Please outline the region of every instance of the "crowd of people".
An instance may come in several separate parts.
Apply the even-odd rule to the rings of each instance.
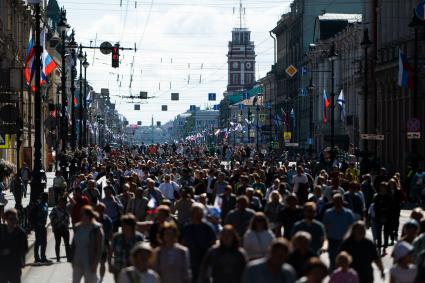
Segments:
[[[320,283],[327,277],[333,283],[359,282],[364,283],[374,282],[374,264],[382,277],[393,283],[425,282],[425,214],[420,207],[413,209],[409,220],[399,228],[400,213],[403,205],[411,199],[399,172],[388,172],[385,168],[361,174],[355,162],[351,161],[329,169],[301,159],[296,162],[280,161],[246,146],[226,146],[213,149],[187,144],[160,144],[149,147],[91,148],[73,152],[61,158],[61,170],[57,170],[50,196],[47,192],[42,194],[39,202],[33,206],[33,227],[36,237],[34,252],[36,263],[51,263],[46,257],[47,222],[49,217],[55,240],[56,261],[61,261],[61,243],[64,243],[66,260],[72,264],[74,282],[101,282],[107,271],[113,274],[115,281],[120,283],[147,282],[177,283],[290,282]],[[17,261],[23,258],[26,238],[17,224],[18,213],[14,208],[5,212],[6,224],[0,226],[0,265],[17,263],[15,278],[20,276],[20,266]],[[382,260],[384,256],[391,256],[394,263],[389,272],[385,272]],[[420,183],[416,174],[412,181],[416,190]],[[387,255],[388,246],[393,246],[392,253]],[[49,213],[48,202],[54,205]],[[19,282],[13,278],[6,282]],[[371,237],[366,235],[370,228]]]

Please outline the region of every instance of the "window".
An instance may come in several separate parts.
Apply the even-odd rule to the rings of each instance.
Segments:
[[[239,85],[240,84],[239,75],[240,74],[232,74],[231,77],[231,84],[235,85]]]

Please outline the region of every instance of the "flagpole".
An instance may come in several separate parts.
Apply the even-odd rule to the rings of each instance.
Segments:
[[[34,4],[35,12],[35,43],[34,47],[35,51],[34,63],[35,69],[35,80],[34,107],[35,111],[34,116],[35,136],[34,141],[34,162],[32,179],[31,184],[31,192],[30,197],[31,201],[37,201],[40,195],[43,190],[41,180],[42,161],[41,146],[42,148],[41,135],[41,89],[40,91],[41,86],[40,82],[41,78],[41,61],[42,49],[40,41],[40,35],[41,31],[40,22],[41,17],[40,12],[40,2]]]

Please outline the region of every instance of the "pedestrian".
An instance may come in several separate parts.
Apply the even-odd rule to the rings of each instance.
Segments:
[[[243,271],[247,262],[246,252],[240,247],[240,241],[236,231],[231,225],[225,225],[219,236],[219,243],[212,247],[205,256],[202,263],[198,282],[203,283],[207,282],[218,283],[224,282],[229,283],[240,283],[242,278]]]
[[[132,266],[124,269],[120,272],[118,283],[159,283],[159,275],[153,270],[148,267],[153,255],[153,252],[151,248],[148,244],[144,243],[137,243],[133,248],[130,253]]]
[[[292,246],[293,248],[288,260],[288,262],[295,270],[298,278],[302,277],[306,275],[306,271],[307,263],[310,259],[315,257],[318,255],[312,251],[310,247],[311,245],[312,236],[308,233],[303,231],[299,231],[293,236],[292,241]]]
[[[378,247],[381,251],[382,248],[382,254],[383,256],[387,255],[386,249],[388,245],[391,229],[390,218],[393,214],[392,207],[392,197],[389,191],[388,186],[386,182],[379,183],[378,192],[374,198],[374,207],[376,224],[377,232],[377,239]],[[384,242],[382,245],[382,233],[384,238]]]
[[[313,257],[308,260],[305,270],[305,276],[299,279],[296,283],[322,283],[325,278],[327,277],[328,273],[328,269],[326,265],[317,257]]]
[[[133,214],[129,213],[122,216],[120,221],[121,223],[122,231],[115,234],[113,236],[109,250],[108,257],[108,262],[109,270],[114,276],[115,282],[118,282],[118,277],[122,269],[130,266],[130,253],[132,248],[139,242],[143,242],[144,238],[142,234],[136,231],[136,226],[137,220]]]
[[[71,261],[70,246],[70,235],[69,231],[70,219],[70,214],[67,207],[67,199],[64,197],[59,198],[58,203],[52,210],[49,215],[50,221],[54,235],[55,241],[55,250],[56,258],[57,262],[60,262],[60,252],[61,238],[64,242],[67,261],[69,262]]]
[[[285,204],[282,210],[279,212],[278,219],[280,226],[278,227],[283,227],[284,231],[283,236],[287,239],[289,240],[291,236],[292,229],[295,223],[299,221],[303,218],[303,212],[302,208],[298,206],[298,199],[296,195],[292,194],[286,197]]]
[[[37,206],[36,212],[35,235],[34,251],[35,263],[45,263],[47,264],[52,261],[46,258],[47,238],[47,231],[48,207],[48,194],[45,192],[43,192],[40,197],[40,201]]]
[[[82,212],[82,208],[87,205],[89,205],[89,201],[87,197],[82,195],[82,191],[79,187],[74,190],[72,198],[67,192],[64,196],[67,197],[70,203],[71,217],[72,225],[74,228],[76,224],[81,221]]]
[[[24,187],[23,194],[24,198],[26,198],[28,185],[32,178],[32,174],[31,170],[28,165],[28,164],[24,162],[23,166],[20,171],[19,174],[23,182]]]
[[[247,230],[249,226],[251,220],[255,215],[255,211],[247,207],[249,203],[248,197],[244,196],[237,197],[236,208],[230,211],[227,215],[225,219],[224,223],[232,225],[238,233],[239,237],[243,237]]]
[[[98,283],[97,270],[102,254],[104,239],[103,229],[102,229],[101,224],[96,221],[98,215],[90,205],[84,205],[81,210],[81,221],[76,224],[71,247],[72,259],[72,269],[73,267],[72,280],[73,283],[80,283],[83,276],[86,283]]]
[[[177,226],[172,222],[164,222],[159,231],[159,237],[160,245],[156,250],[156,254],[154,266],[155,266],[155,271],[159,274],[161,283],[188,283],[192,282],[190,265],[189,250],[185,247],[177,243],[179,236],[179,232]]]
[[[378,268],[380,272],[382,280],[385,278],[384,267],[381,258],[378,253],[378,250],[374,242],[367,238],[366,237],[366,227],[363,221],[356,221],[351,227],[346,237],[341,245],[340,251],[344,251],[352,256],[352,261],[351,266],[357,273],[359,277],[361,283],[374,283],[374,275],[372,266],[373,262]]]
[[[58,202],[59,198],[63,196],[65,193],[67,188],[67,184],[65,179],[62,175],[62,172],[60,171],[56,171],[55,176],[53,180],[53,184],[54,202],[55,206]]]
[[[15,208],[20,209],[22,208],[22,198],[24,194],[24,184],[19,174],[15,174],[12,178],[9,187],[10,191],[12,192],[15,200]]]
[[[268,249],[275,237],[273,233],[269,228],[269,224],[267,219],[263,212],[257,212],[252,219],[248,230],[245,234],[243,240],[243,246],[245,250],[250,261],[261,258],[265,257],[267,255]]]
[[[147,216],[148,204],[149,200],[143,195],[143,189],[139,187],[138,187],[135,192],[135,197],[130,199],[128,202],[126,209],[126,213],[131,213],[135,216],[138,221],[145,221]]]
[[[415,264],[413,264],[412,257],[413,249],[412,245],[404,241],[400,241],[400,242],[396,244],[393,250],[392,255],[394,259],[394,264],[390,270],[390,283],[415,283],[415,278],[417,274],[417,268]]]
[[[236,204],[236,195],[232,193],[232,187],[231,185],[227,185],[223,194],[221,194],[219,199],[216,199],[216,204],[217,202],[221,210],[221,219],[224,221],[228,213],[235,208]],[[207,194],[207,198],[208,196],[210,194]]]
[[[105,212],[112,220],[113,224],[113,232],[117,232],[119,228],[120,224],[120,218],[124,208],[121,202],[117,197],[113,195],[113,188],[109,185],[104,188],[105,196],[101,201],[105,206],[106,207]]]
[[[354,216],[350,209],[344,208],[343,203],[343,198],[341,194],[337,193],[333,197],[333,207],[328,209],[325,213],[323,222],[326,230],[326,234],[328,238],[328,251],[330,263],[330,271],[334,270],[335,264],[335,259],[341,244],[345,235],[354,221]]]
[[[190,257],[190,261],[192,273],[192,281],[195,283],[197,282],[200,266],[203,258],[210,247],[215,243],[216,239],[216,235],[213,228],[211,224],[207,223],[204,219],[205,208],[201,203],[196,203],[192,205],[191,214],[191,223],[187,224],[183,229],[181,238],[182,240],[182,244],[189,249]]]
[[[296,281],[296,274],[294,270],[290,265],[286,263],[290,253],[290,245],[288,241],[282,238],[279,238],[274,240],[270,247],[267,257],[250,262],[247,266],[244,272],[242,282],[245,283],[259,283],[263,282],[272,283],[279,283],[283,282],[288,283],[292,283]]]
[[[94,208],[101,199],[101,195],[99,191],[96,186],[96,181],[92,179],[91,179],[87,181],[87,186],[82,192],[83,195],[86,196],[89,201],[90,205],[92,205]]]
[[[309,233],[311,237],[310,248],[318,257],[326,239],[326,234],[324,225],[320,222],[314,219],[316,215],[316,204],[312,202],[307,202],[304,206],[304,219],[299,221],[294,224],[291,234],[292,238],[297,232],[302,231]]]
[[[343,251],[339,253],[336,259],[336,264],[337,268],[331,275],[329,283],[360,283],[357,273],[353,268],[349,268],[352,262],[352,257],[348,253]]]
[[[26,234],[21,227],[18,226],[18,213],[16,209],[12,208],[5,211],[5,218],[6,224],[0,224],[0,283],[21,283],[21,271],[25,263],[25,258],[28,248],[28,242]]]
[[[284,206],[282,202],[282,197],[278,191],[274,189],[269,195],[268,201],[265,207],[264,212],[270,222],[270,227],[276,236],[281,236],[280,226],[278,220],[279,216],[279,212],[284,208]]]
[[[111,218],[107,215],[105,214],[105,210],[106,208],[104,204],[100,202],[98,202],[95,208],[95,209],[98,214],[97,220],[102,226],[102,227],[104,234],[104,246],[100,262],[99,272],[100,278],[99,282],[102,282],[106,272],[106,262],[108,258],[108,254],[112,237],[113,224]]]

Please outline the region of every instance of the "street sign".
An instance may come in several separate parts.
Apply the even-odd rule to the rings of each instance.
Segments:
[[[285,71],[291,78],[296,75],[296,74],[298,71],[296,67],[292,65],[290,65]]]
[[[208,96],[208,100],[211,101],[215,101],[216,99],[216,93],[209,93]]]
[[[112,51],[112,44],[110,42],[106,42],[106,41],[102,43],[101,43],[99,48],[102,54],[107,55],[111,53]]]
[[[361,139],[366,140],[380,140],[380,141],[384,140],[384,135],[378,134],[361,134]]]
[[[407,134],[407,138],[410,139],[420,139],[421,137],[421,133],[419,132],[408,132]]]
[[[8,149],[9,147],[9,135],[1,133],[0,134],[0,149]]]
[[[288,147],[298,147],[299,145],[299,143],[285,143],[285,146]]]
[[[171,93],[171,100],[174,101],[178,101],[179,99],[179,93]]]
[[[421,1],[416,7],[415,11],[416,15],[420,20],[425,21],[425,1]]]
[[[407,123],[407,131],[410,132],[419,132],[421,128],[421,123],[419,119],[415,118],[410,118]]]
[[[284,132],[284,138],[285,142],[288,141],[290,141],[292,137],[292,132]]]
[[[307,141],[308,146],[309,145],[313,145],[314,141],[313,142],[313,138],[308,138]]]

